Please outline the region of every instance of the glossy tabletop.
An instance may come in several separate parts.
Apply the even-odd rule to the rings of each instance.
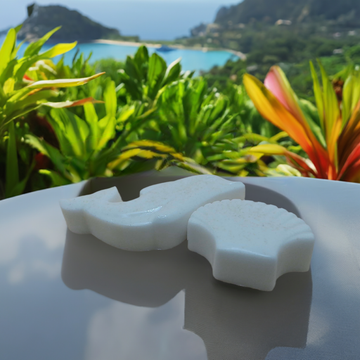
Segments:
[[[247,199],[273,204],[293,212],[305,220],[314,232],[316,240],[310,272],[283,275],[272,292],[263,292],[222,283],[212,277],[210,264],[201,256],[188,250],[186,241],[172,250],[143,252],[126,252],[109,246],[90,235],[77,235],[68,231],[59,206],[59,200],[85,194],[116,185],[125,201],[137,197],[140,189],[151,184],[178,178],[164,172],[159,174],[152,173],[109,179],[94,179],[88,182],[35,192],[0,202],[0,359],[9,360],[181,360],[265,360],[309,360],[358,359],[360,355],[360,197],[360,185],[303,178],[240,178],[246,185]]]

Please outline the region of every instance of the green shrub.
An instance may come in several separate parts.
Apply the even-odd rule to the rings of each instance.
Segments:
[[[21,27],[10,29],[0,50],[0,160],[2,164],[2,172],[0,188],[1,197],[8,197],[20,194],[24,191],[26,184],[35,165],[34,160],[26,156],[26,146],[23,135],[28,131],[28,125],[23,123],[24,116],[42,106],[57,108],[74,106],[94,101],[90,98],[75,101],[54,102],[61,93],[60,88],[72,87],[84,84],[99,75],[78,79],[65,79],[49,80],[47,74],[54,72],[53,65],[49,59],[62,54],[72,49],[77,44],[58,44],[43,53],[39,53],[43,45],[58,28],[52,31],[39,40],[28,45],[22,58],[17,58],[17,53],[21,45],[16,46],[16,36]],[[23,160],[21,168],[18,167],[21,160]]]

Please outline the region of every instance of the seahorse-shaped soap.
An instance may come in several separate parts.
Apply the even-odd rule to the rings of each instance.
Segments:
[[[154,185],[141,190],[139,198],[124,203],[116,187],[111,188],[88,195],[60,201],[61,208],[69,229],[73,232],[81,234],[91,234],[108,244],[125,250],[140,251],[160,249],[167,249],[177,246],[187,238],[187,223],[192,213],[201,206],[211,202],[227,199],[245,199],[245,185],[238,181],[230,181],[214,175],[196,175],[182,179]]]

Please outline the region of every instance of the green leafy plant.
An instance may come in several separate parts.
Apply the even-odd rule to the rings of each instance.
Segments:
[[[83,180],[93,176],[104,176],[108,174],[106,167],[107,163],[101,154],[108,144],[109,141],[115,137],[115,130],[117,106],[114,82],[108,79],[106,87],[104,90],[104,105],[106,114],[103,118],[99,119],[92,102],[84,104],[85,119],[83,119],[67,109],[52,109],[48,115],[47,119],[53,130],[58,141],[58,148],[50,144],[44,140],[31,134],[26,135],[26,142],[36,149],[51,160],[54,168],[52,169],[41,169],[39,172],[50,177],[54,186],[66,184]]]
[[[26,114],[43,106],[58,108],[75,106],[94,101],[91,97],[79,100],[57,102],[53,101],[60,95],[60,88],[79,86],[101,75],[100,74],[78,79],[63,79],[49,80],[45,74],[53,69],[48,64],[49,59],[62,54],[72,49],[77,44],[59,44],[40,54],[42,46],[58,28],[53,30],[37,41],[29,44],[21,58],[16,57],[21,44],[17,46],[16,39],[17,33],[21,27],[10,29],[0,49],[0,147],[5,159],[5,178],[2,182],[2,190],[6,198],[22,193],[34,165],[30,166],[22,180],[20,180],[18,158],[19,141],[17,134],[18,125],[14,124],[14,120],[21,120]]]
[[[209,88],[206,80],[201,77],[193,78],[193,73],[181,73],[181,63],[177,61],[167,67],[165,61],[155,53],[150,58],[145,47],[141,47],[134,57],[128,57],[124,66],[119,72],[122,76],[120,84],[117,88],[119,103],[123,102],[131,107],[136,100],[147,111],[152,111],[151,121],[147,121],[134,136],[133,141],[146,139],[169,146],[187,158],[192,158],[197,163],[212,173],[231,175],[264,175],[268,165],[256,155],[248,156],[247,152],[249,147],[253,146],[264,140],[272,142],[285,138],[289,139],[286,134],[279,137],[274,137],[279,131],[276,127],[265,122],[248,97],[242,85],[229,84],[225,93],[221,93],[215,88]],[[261,133],[260,137],[252,134],[257,131]],[[281,141],[282,145],[287,146],[286,141]],[[160,159],[157,164],[161,163]]]
[[[124,68],[119,70],[121,84],[117,87],[118,95],[123,96],[126,102],[137,100],[147,104],[151,107],[166,86],[180,79],[193,76],[193,72],[181,73],[181,68],[180,59],[178,59],[168,66],[163,58],[156,53],[153,53],[150,57],[146,46],[140,46],[134,57],[128,56],[125,61]]]
[[[104,99],[105,116],[99,119],[93,103],[88,103],[84,105],[85,118],[83,119],[67,109],[52,109],[47,117],[48,121],[53,129],[58,142],[57,147],[36,136],[28,133],[25,137],[27,143],[51,160],[53,169],[40,169],[39,173],[50,177],[53,186],[57,186],[76,182],[97,176],[109,176],[141,171],[150,168],[143,162],[152,159],[156,161],[153,166],[160,169],[171,164],[189,168],[193,165],[194,170],[200,171],[200,167],[171,148],[148,141],[132,141],[136,136],[138,129],[150,118],[153,112],[149,111],[144,113],[141,104],[135,103],[131,106],[125,106],[118,110],[115,88],[115,83],[108,78],[104,93]],[[161,166],[158,161],[162,161]]]

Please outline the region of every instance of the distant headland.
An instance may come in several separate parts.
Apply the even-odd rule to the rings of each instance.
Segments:
[[[18,39],[26,39],[32,41],[40,38],[56,27],[61,26],[61,29],[52,36],[51,40],[55,42],[63,41],[70,42],[72,41],[87,42],[97,39],[105,39],[129,41],[137,41],[140,39],[136,36],[121,36],[119,29],[109,28],[104,26],[92,20],[75,10],[71,10],[63,6],[56,5],[42,6],[35,3],[27,7],[28,16],[18,34]]]

